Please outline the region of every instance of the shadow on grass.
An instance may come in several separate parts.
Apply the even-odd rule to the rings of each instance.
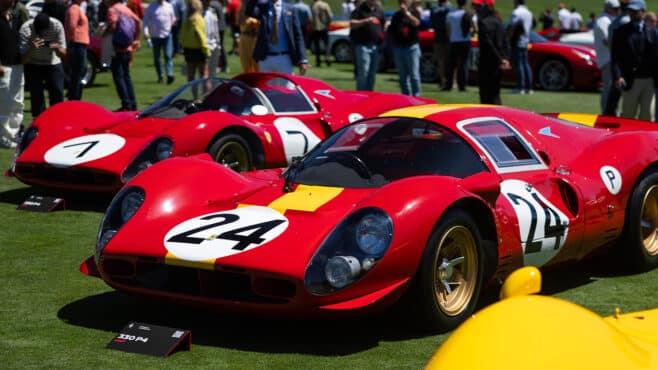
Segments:
[[[18,205],[22,203],[32,195],[56,197],[65,199],[65,208],[69,210],[82,211],[87,211],[104,212],[112,199],[112,195],[104,195],[61,191],[32,187],[24,187],[22,188],[14,189],[3,192],[0,192],[0,202]]]
[[[325,356],[341,356],[360,352],[377,346],[381,340],[403,340],[429,335],[409,328],[409,325],[388,313],[358,318],[321,320],[272,319],[206,312],[167,304],[153,302],[115,292],[110,292],[84,298],[69,304],[59,310],[58,317],[69,324],[117,333],[131,321],[191,330],[194,344],[267,353],[304,353]]]

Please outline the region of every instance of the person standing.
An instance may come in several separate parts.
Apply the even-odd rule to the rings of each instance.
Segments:
[[[179,55],[181,51],[180,34],[182,26],[183,19],[185,18],[187,10],[185,0],[167,0],[173,7],[176,20],[172,27],[171,34],[172,38],[173,54],[174,56]]]
[[[560,30],[563,32],[568,32],[571,28],[571,13],[566,7],[564,3],[559,3],[558,8],[558,19],[560,26]]]
[[[0,50],[0,147],[13,148],[17,145],[15,140],[23,120],[24,98],[24,90],[23,68],[19,46],[19,34],[23,21],[18,11],[13,8],[13,0],[0,0],[0,42],[3,46]]]
[[[615,31],[621,26],[630,22],[630,18],[628,14],[627,7],[630,0],[620,0],[620,10],[618,16],[613,20],[608,28],[608,35],[610,54],[612,56],[612,40],[613,40]],[[618,116],[618,107],[621,96],[621,89],[617,88],[613,80],[611,89],[608,96],[603,114],[609,116]],[[612,68],[611,73],[612,75]]]
[[[438,78],[438,85],[440,89],[445,83],[447,60],[450,45],[449,40],[446,21],[448,13],[452,10],[447,0],[439,0],[437,4],[431,9],[430,18],[430,25],[434,31],[433,46],[433,60],[436,65],[436,74]]]
[[[277,72],[289,74],[293,74],[294,66],[298,66],[300,75],[305,75],[308,65],[303,33],[297,13],[290,4],[284,3],[280,0],[260,0],[250,11],[249,16],[259,19],[260,26],[253,57],[258,63],[259,71]]]
[[[385,22],[384,13],[378,0],[365,0],[352,12],[350,22],[350,38],[353,44],[355,54],[356,88],[358,90],[374,91],[376,73],[378,69],[381,52],[381,45],[384,39],[384,26]]]
[[[143,30],[146,39],[151,41],[153,52],[153,59],[158,83],[163,83],[163,77],[161,63],[161,54],[164,54],[165,71],[167,78],[167,84],[171,84],[174,80],[173,53],[172,29],[177,20],[173,6],[169,3],[163,0],[157,0],[150,3],[146,9],[143,21]]]
[[[218,29],[219,19],[218,15],[214,8],[210,6],[211,0],[202,0],[202,5],[203,7],[202,14],[204,21],[208,46],[210,51],[210,55],[207,60],[208,76],[215,76],[218,69],[220,56],[219,33]]]
[[[473,0],[472,3],[476,11],[478,20],[479,59],[478,62],[478,78],[480,103],[501,105],[500,90],[500,82],[503,72],[510,69],[508,53],[509,48],[504,27],[502,23],[496,16],[494,10],[494,0]]]
[[[226,53],[224,41],[225,30],[227,25],[226,20],[226,16],[224,10],[225,8],[222,1],[214,0],[210,0],[210,7],[215,10],[216,14],[218,14],[218,24],[219,46],[219,63],[218,61],[219,72],[228,72],[228,63],[226,57]]]
[[[583,22],[583,18],[581,14],[577,11],[575,7],[572,7],[570,13],[570,28],[569,28],[571,32],[578,32],[581,30]]]
[[[531,69],[528,58],[528,52],[530,33],[532,26],[533,18],[532,14],[525,5],[525,0],[514,0],[515,8],[512,13],[510,23],[512,27],[519,31],[514,34],[515,38],[511,40],[512,52],[512,63],[517,75],[517,87],[516,92],[522,94],[532,94],[533,78]]]
[[[113,35],[113,39],[114,55],[111,60],[111,69],[113,79],[117,93],[121,101],[121,105],[118,111],[132,111],[137,110],[137,105],[132,80],[130,74],[130,64],[132,52],[136,51],[140,45],[140,38],[142,26],[142,22],[137,15],[124,5],[121,0],[104,0],[108,8],[107,13],[107,28],[106,32]],[[125,44],[119,44],[116,39],[117,33],[121,34],[124,33],[126,37]],[[130,29],[130,19],[134,28]]]
[[[473,14],[465,9],[466,4],[466,0],[457,0],[457,9],[453,10],[448,13],[446,23],[447,22],[450,45],[448,57],[448,65],[446,69],[445,83],[441,90],[446,91],[452,90],[455,71],[457,75],[457,83],[460,91],[466,91],[466,84],[468,76],[467,62],[471,41],[471,31],[473,28]]]
[[[395,64],[398,72],[400,88],[403,95],[420,96],[421,91],[420,76],[420,62],[421,52],[419,44],[419,38],[420,14],[416,8],[409,6],[408,0],[399,0],[400,9],[393,14],[388,30],[390,36]]]
[[[247,16],[247,9],[253,9],[256,0],[245,0],[240,7],[238,15],[238,22],[240,25],[239,29],[240,33],[239,52],[240,63],[242,68],[242,72],[258,72],[258,64],[253,57],[260,27],[260,21],[256,18],[252,16]]]
[[[208,44],[205,23],[202,14],[202,4],[200,0],[191,0],[189,3],[188,14],[183,22],[180,39],[187,67],[187,77],[188,81],[194,80],[197,71],[200,78],[208,77],[208,71],[207,60],[210,56],[210,49]]]
[[[593,30],[594,38],[594,44],[597,57],[597,65],[601,71],[602,79],[602,90],[600,98],[600,106],[602,114],[605,114],[605,109],[612,86],[612,77],[610,59],[610,53],[608,33],[609,26],[618,15],[620,4],[618,0],[605,0],[603,13],[597,19]]]
[[[19,48],[22,58],[26,83],[29,88],[31,101],[31,111],[33,118],[38,117],[45,108],[44,89],[48,90],[50,106],[63,101],[64,79],[64,69],[61,61],[66,57],[66,44],[64,28],[56,18],[50,17],[47,13],[41,12],[33,19],[23,24],[19,32]]]
[[[655,90],[654,85],[656,55],[656,29],[644,21],[646,6],[644,0],[631,0],[627,7],[630,18],[630,22],[619,27],[613,35],[611,57],[613,78],[617,87],[622,90],[622,117],[629,118],[637,118],[639,110],[639,119],[651,121],[651,103],[653,99]]]
[[[552,12],[550,8],[546,8],[541,16],[540,15],[539,21],[541,22],[542,26],[542,30],[545,30],[553,28],[555,20],[552,14]]]
[[[328,38],[328,29],[333,17],[333,13],[328,3],[323,0],[314,0],[313,4],[311,8],[312,14],[312,22],[311,41],[313,50],[316,56],[316,66],[321,66],[321,50],[320,43],[322,43],[325,53],[325,62],[329,67],[331,64],[329,57],[330,53]]]
[[[306,49],[310,46],[308,37],[310,34],[310,29],[309,24],[312,17],[312,12],[310,7],[306,4],[305,4],[303,0],[295,0],[293,7],[297,12],[300,22],[302,30],[304,37]]]
[[[242,20],[239,15],[243,6],[247,6],[249,4],[244,4],[239,0],[229,0],[226,10],[226,15],[228,23],[231,28],[232,38],[232,48],[230,53],[234,54],[238,54],[240,49],[240,45],[239,45],[241,34],[241,28],[243,24]],[[244,2],[250,2],[252,1],[246,0]]]
[[[68,100],[80,100],[82,96],[82,79],[85,73],[87,53],[87,47],[89,43],[89,24],[86,15],[82,10],[80,6],[82,0],[73,0],[71,6],[67,9],[64,26],[67,40],[68,60],[70,73],[69,78],[68,94],[67,96]]]
[[[350,19],[351,17],[352,12],[356,9],[355,0],[344,0],[344,1],[341,6],[342,13],[343,19]]]

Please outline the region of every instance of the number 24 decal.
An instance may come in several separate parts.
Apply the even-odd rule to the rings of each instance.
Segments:
[[[507,196],[514,205],[526,204],[530,213],[530,223],[525,240],[526,245],[525,250],[525,254],[537,253],[541,251],[544,240],[551,238],[555,238],[553,248],[555,250],[559,249],[565,236],[567,227],[566,220],[564,224],[559,214],[553,208],[549,206],[538,196],[536,192],[530,193],[535,203],[519,195],[511,193],[506,193]],[[539,211],[543,211],[544,219],[543,240],[535,240],[539,215]],[[522,224],[522,219],[518,221]]]
[[[240,216],[236,214],[224,213],[206,215],[199,220],[210,220],[221,219],[220,221],[201,226],[175,235],[166,240],[168,242],[174,242],[199,245],[205,241],[218,239],[238,242],[230,249],[241,251],[253,244],[258,245],[267,240],[261,236],[286,221],[284,220],[274,220],[256,223],[246,226],[230,229],[218,235],[212,235],[206,238],[192,236],[203,231],[208,230],[224,225],[233,223],[239,220]]]

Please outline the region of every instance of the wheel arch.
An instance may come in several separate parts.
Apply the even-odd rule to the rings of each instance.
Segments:
[[[460,199],[451,205],[444,211],[436,222],[434,227],[438,226],[445,214],[451,210],[455,209],[459,209],[464,211],[472,217],[477,226],[483,243],[482,247],[485,253],[485,261],[484,280],[485,282],[491,278],[497,269],[498,261],[498,238],[495,220],[494,216],[489,207],[479,199],[467,197]]]
[[[264,150],[260,140],[256,134],[248,128],[241,126],[228,126],[217,132],[208,143],[206,147],[205,152],[209,151],[214,142],[224,135],[235,134],[240,136],[245,139],[253,151],[254,166],[258,169],[264,168],[265,160]]]

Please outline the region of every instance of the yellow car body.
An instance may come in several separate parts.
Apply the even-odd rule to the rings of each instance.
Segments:
[[[540,291],[542,277],[535,267],[525,267],[510,275],[501,291],[501,301],[479,311],[461,325],[443,344],[428,363],[427,369],[534,369],[561,369],[616,369],[658,369],[658,309],[625,314],[616,313],[612,316],[603,318],[591,311],[568,301],[547,296],[531,295]]]

